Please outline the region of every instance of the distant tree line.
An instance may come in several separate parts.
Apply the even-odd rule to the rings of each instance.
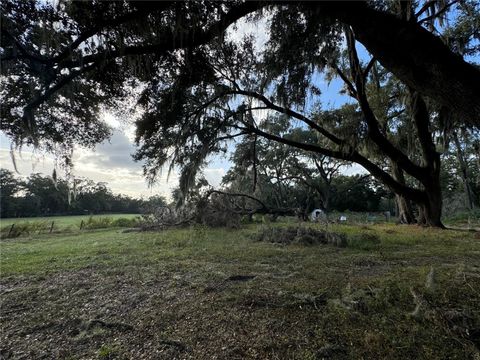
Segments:
[[[69,215],[115,213],[140,213],[146,207],[166,205],[165,199],[160,196],[153,196],[146,200],[134,198],[128,196],[113,193],[104,182],[95,182],[89,179],[75,179],[73,186],[63,179],[57,179],[39,174],[33,174],[24,180],[15,176],[13,172],[5,169],[0,169],[0,214],[1,218],[16,217],[28,217],[58,215]]]

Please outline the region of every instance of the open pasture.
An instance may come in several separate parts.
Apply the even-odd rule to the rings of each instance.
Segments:
[[[346,235],[350,239],[346,248],[327,245],[278,244],[256,241],[253,236],[263,225],[251,225],[235,230],[195,227],[157,232],[123,233],[119,228],[64,234],[46,234],[3,240],[1,244],[1,356],[8,359],[36,358],[163,359],[342,359],[363,358],[472,359],[480,353],[480,238],[475,232],[428,229],[415,226],[386,225],[364,226],[333,225],[329,230]],[[279,222],[275,227],[288,226]]]

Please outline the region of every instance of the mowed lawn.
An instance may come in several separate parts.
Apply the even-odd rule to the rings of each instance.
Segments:
[[[21,359],[54,358],[65,359],[378,359],[476,359],[480,356],[480,238],[476,232],[427,229],[415,226],[378,225],[364,226],[335,225],[330,229],[356,239],[344,248],[327,245],[283,245],[255,241],[251,235],[265,225],[249,225],[237,230],[196,227],[158,232],[122,232],[118,228],[65,234],[44,234],[21,238],[1,240],[1,328],[0,349],[2,358]]]
[[[0,227],[10,226],[13,224],[29,223],[38,222],[51,224],[53,221],[57,227],[79,226],[82,220],[87,221],[91,217],[94,219],[103,218],[107,217],[113,219],[125,218],[129,219],[134,218],[140,216],[139,214],[100,214],[96,215],[83,215],[61,216],[37,217],[15,218],[6,218],[0,219]]]

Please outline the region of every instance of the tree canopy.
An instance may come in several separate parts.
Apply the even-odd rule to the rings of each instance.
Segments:
[[[144,162],[146,175],[152,182],[165,165],[181,168],[180,189],[184,193],[194,184],[196,176],[211,154],[227,152],[231,143],[242,139],[255,142],[262,138],[321,156],[360,164],[398,196],[397,201],[404,203],[405,219],[410,219],[408,202],[415,202],[421,210],[419,222],[441,227],[442,192],[440,184],[441,154],[448,148],[453,129],[461,125],[474,135],[480,121],[480,69],[466,60],[478,55],[479,3],[471,1],[272,2],[212,1],[190,2],[60,2],[58,6],[33,0],[21,3],[9,1],[2,3],[2,130],[18,145],[26,143],[68,155],[74,144],[93,145],[108,136],[108,129],[99,119],[98,113],[105,108],[122,109],[123,116],[138,113],[136,140],[138,148],[135,158]],[[251,36],[239,40],[227,35],[227,29],[239,19],[264,22],[267,41],[258,48],[259,39]],[[320,100],[322,79],[343,81],[347,104],[335,109],[325,109]],[[299,136],[307,128],[311,135]]]

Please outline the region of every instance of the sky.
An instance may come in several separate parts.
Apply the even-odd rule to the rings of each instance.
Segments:
[[[136,151],[133,139],[134,128],[132,124],[121,122],[110,113],[102,113],[100,118],[113,128],[113,136],[107,141],[98,145],[93,149],[76,148],[74,152],[73,161],[74,168],[73,173],[75,177],[85,177],[97,182],[106,182],[113,192],[139,198],[147,198],[153,195],[162,195],[169,199],[172,191],[178,184],[178,173],[174,170],[168,177],[167,170],[162,174],[153,186],[149,186],[143,175],[142,164],[133,160],[131,155]],[[41,173],[45,175],[51,175],[55,166],[55,160],[52,155],[35,153],[34,148],[26,147],[19,151],[15,151],[14,156],[18,172],[17,176],[26,177],[33,173]],[[257,48],[261,48],[266,41],[268,36],[267,28],[263,22],[253,23],[242,21],[237,26],[229,30],[229,36],[238,40],[245,35],[252,34],[256,35]],[[204,170],[204,176],[212,186],[218,187],[222,178],[231,166],[227,156],[222,157],[218,156],[212,157]],[[319,80],[323,92],[321,100],[324,107],[328,109],[337,107],[346,101],[346,97],[338,94],[342,86],[341,80],[335,80],[328,84],[322,80]],[[10,148],[11,144],[7,136],[0,131],[0,167],[15,171]],[[361,167],[353,166],[343,171],[348,174],[363,172]]]

